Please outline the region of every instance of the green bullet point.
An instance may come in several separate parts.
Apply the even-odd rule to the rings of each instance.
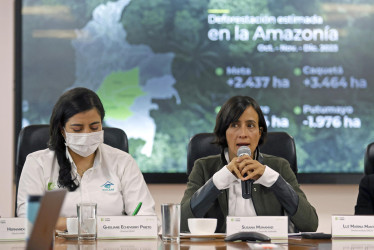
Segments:
[[[224,72],[225,71],[221,68],[219,67],[215,69],[215,74],[218,76],[222,76]]]
[[[300,115],[302,110],[301,111],[301,107],[297,106],[293,108],[295,109],[293,110],[296,115]]]
[[[218,114],[219,110],[220,112],[221,106],[218,106],[215,108],[215,113]]]
[[[294,71],[294,75],[296,76],[300,76],[302,72],[300,68],[295,68]]]

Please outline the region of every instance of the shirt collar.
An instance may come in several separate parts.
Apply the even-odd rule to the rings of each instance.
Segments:
[[[98,149],[96,151],[96,155],[94,160],[93,167],[92,166],[93,170],[96,166],[101,165],[102,154],[101,156],[102,149],[101,148],[102,144],[101,143],[98,147]],[[66,156],[69,161],[76,170],[76,166],[70,153],[69,152],[67,145],[66,148]]]
[[[229,157],[228,148],[225,148],[224,151],[224,155],[227,162],[228,163],[230,163]]]

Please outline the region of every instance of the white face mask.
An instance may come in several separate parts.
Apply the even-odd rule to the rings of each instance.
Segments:
[[[102,130],[97,132],[87,133],[69,133],[65,131],[65,145],[67,146],[73,151],[79,155],[83,157],[86,157],[94,153],[97,149],[100,144],[103,143],[104,137],[104,131]]]

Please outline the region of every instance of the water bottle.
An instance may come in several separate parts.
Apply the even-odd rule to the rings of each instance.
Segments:
[[[40,205],[41,197],[43,196],[35,195],[31,195],[28,197],[27,208],[27,215],[26,235],[26,239],[30,239],[29,238],[31,235],[32,229],[38,215],[38,213]]]

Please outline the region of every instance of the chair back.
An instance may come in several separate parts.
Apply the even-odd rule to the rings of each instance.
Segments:
[[[20,132],[18,138],[17,150],[16,154],[15,173],[16,195],[16,202],[17,198],[18,187],[19,181],[21,174],[27,155],[31,153],[39,150],[46,149],[49,138],[49,125],[43,124],[39,124],[35,125],[30,125],[23,128]],[[122,130],[118,128],[108,127],[103,127],[104,133],[104,143],[124,151],[128,153],[128,141],[126,133]]]
[[[263,153],[276,156],[281,157],[287,160],[290,164],[290,166],[294,173],[297,174],[297,166],[296,149],[293,137],[285,132],[268,132],[267,137],[264,144],[260,146],[260,152]],[[200,133],[192,137],[188,145],[187,160],[187,175],[189,175],[192,170],[195,161],[200,158],[212,155],[220,154],[221,150],[220,146],[216,144],[211,144],[215,137],[213,133]]]
[[[368,145],[365,152],[364,161],[364,171],[366,175],[373,174],[374,174],[374,142]]]

